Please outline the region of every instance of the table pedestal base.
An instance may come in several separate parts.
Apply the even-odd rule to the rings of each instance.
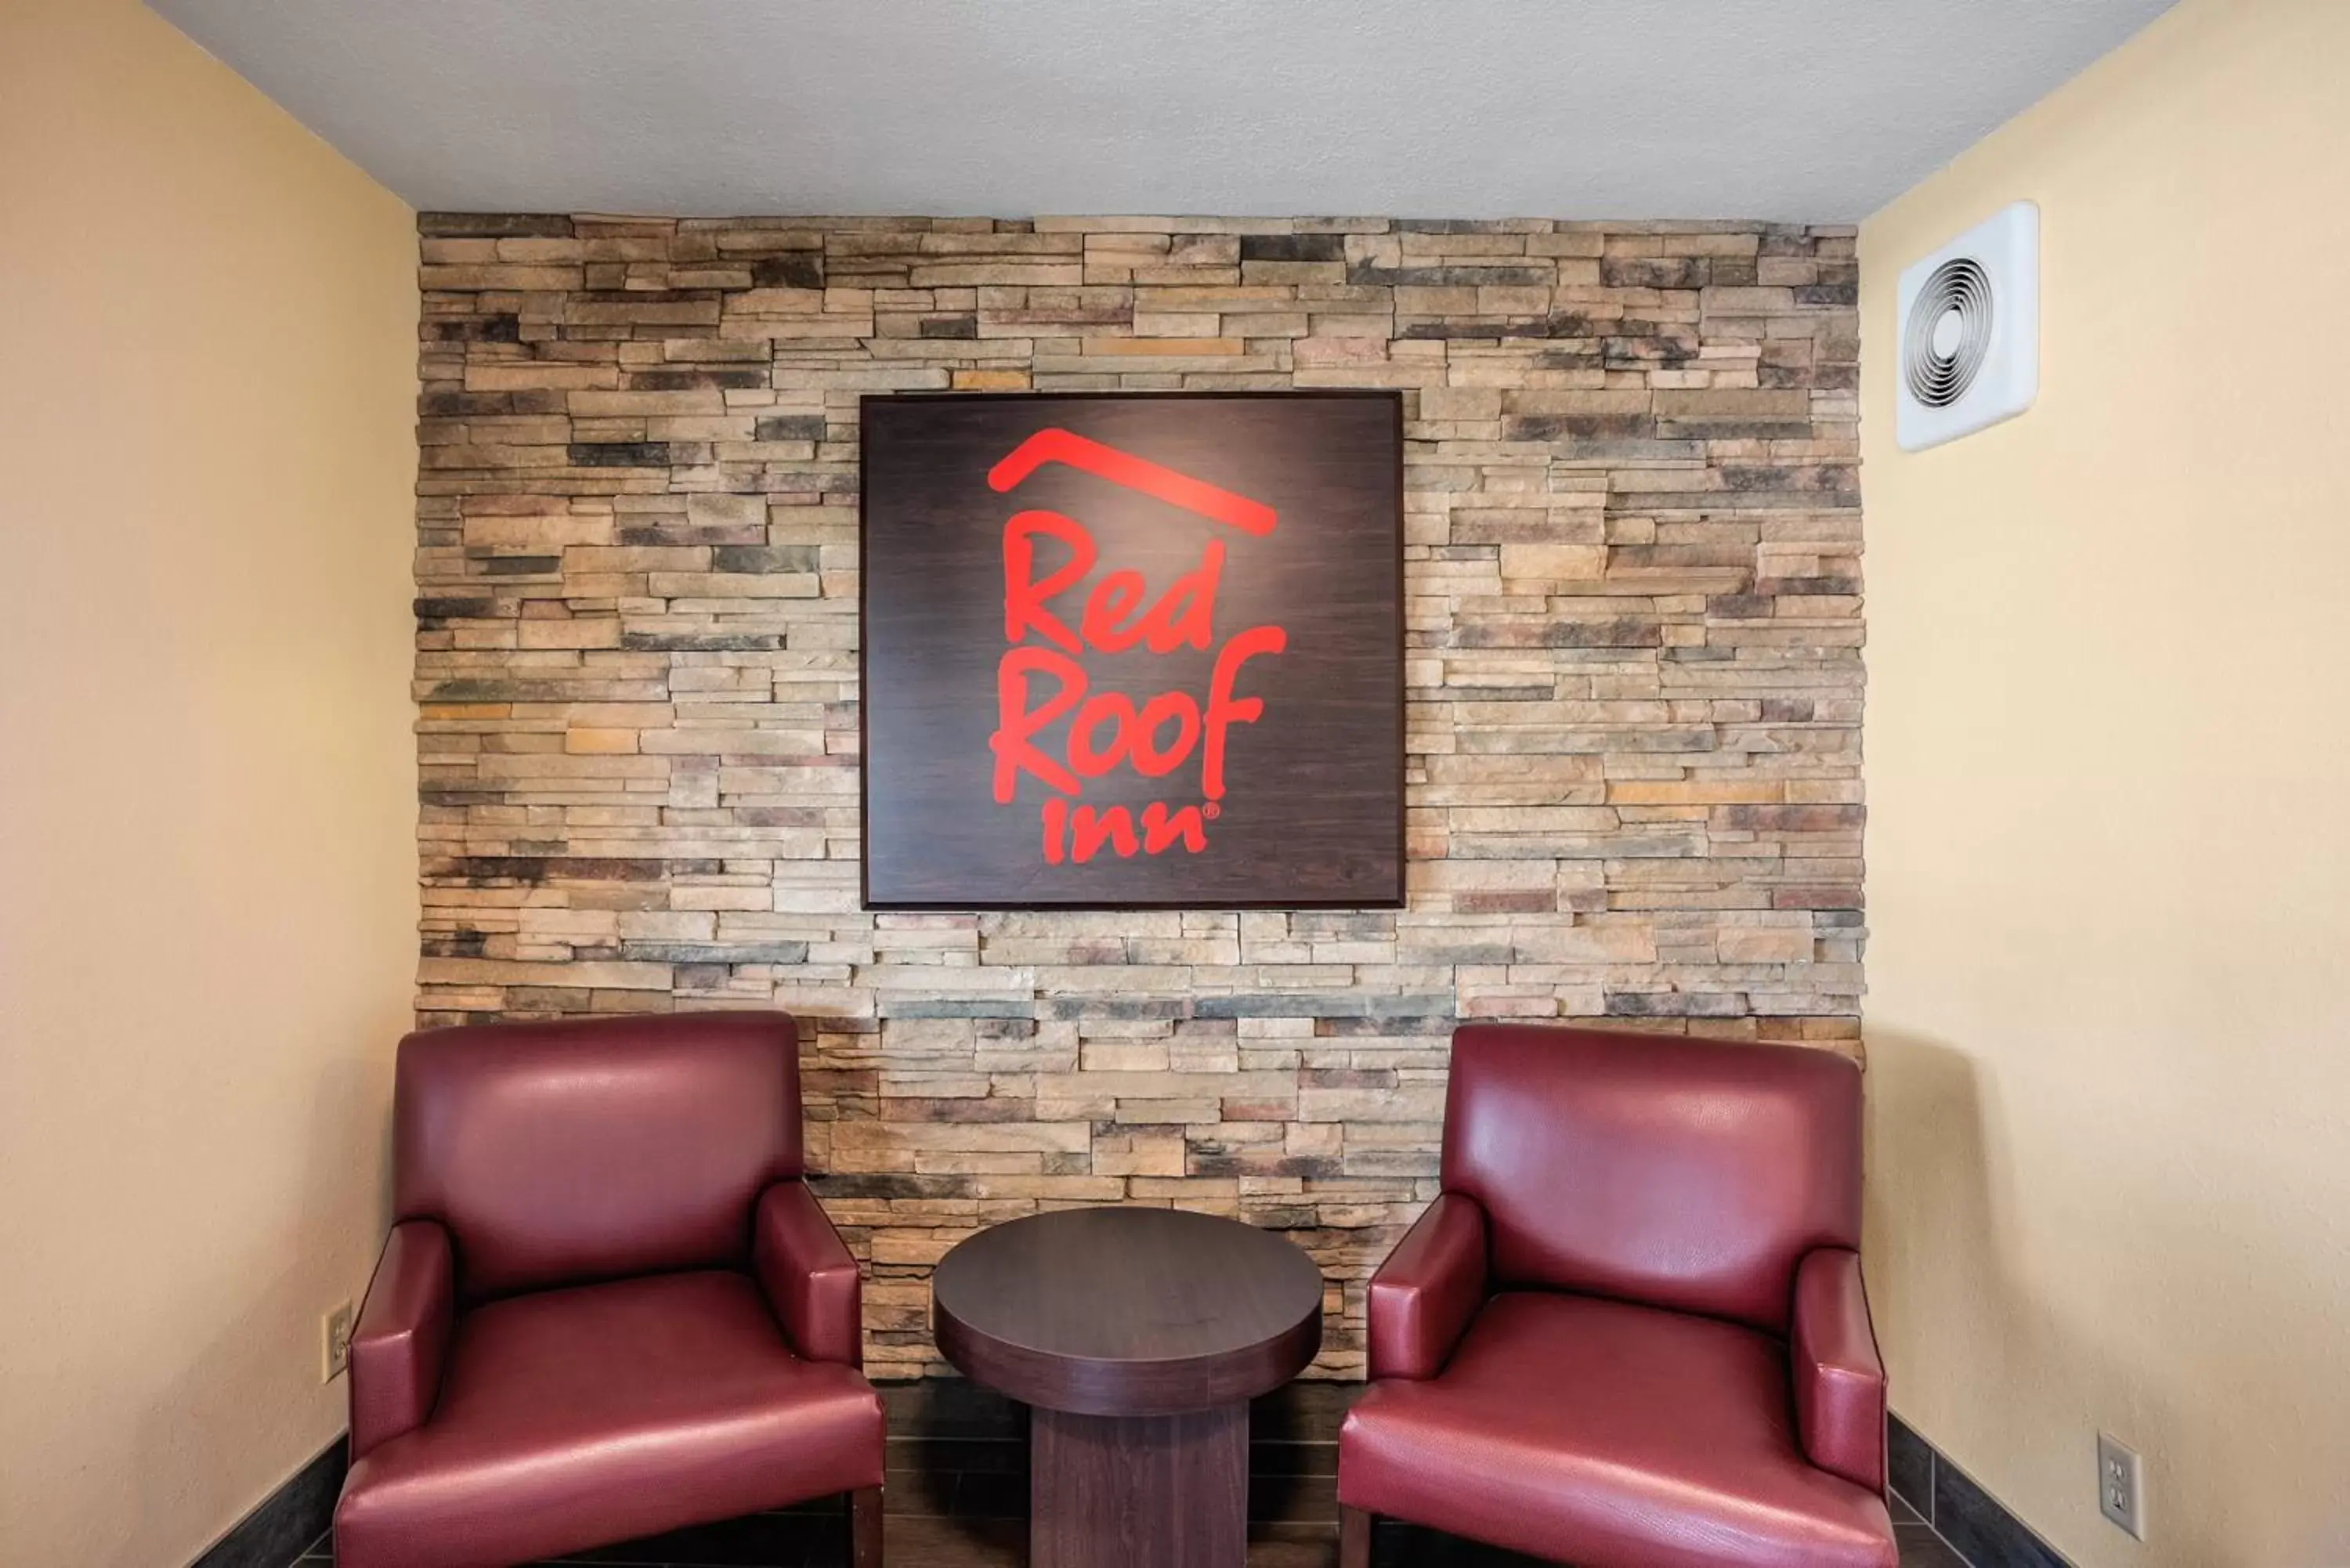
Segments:
[[[1242,1403],[1193,1413],[1148,1417],[1105,1417],[1033,1409],[1030,1568],[1245,1568],[1249,1407]]]

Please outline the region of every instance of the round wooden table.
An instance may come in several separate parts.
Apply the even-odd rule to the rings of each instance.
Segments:
[[[933,1327],[941,1354],[968,1377],[1031,1406],[1031,1568],[1243,1568],[1246,1553],[1248,1400],[1289,1382],[1320,1348],[1323,1282],[1313,1262],[1280,1237],[1232,1220],[1153,1208],[1096,1208],[1047,1213],[1009,1222],[964,1240],[941,1259],[933,1275]]]

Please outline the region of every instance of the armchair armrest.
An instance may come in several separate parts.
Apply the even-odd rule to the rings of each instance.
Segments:
[[[1371,1280],[1367,1298],[1368,1376],[1426,1380],[1439,1374],[1486,1294],[1488,1259],[1487,1226],[1482,1206],[1463,1193],[1443,1193],[1435,1200],[1406,1234]]]
[[[388,1237],[352,1335],[348,1354],[350,1456],[354,1460],[382,1443],[422,1425],[435,1406],[454,1319],[453,1258],[448,1231],[435,1220],[413,1219],[395,1225]]]
[[[860,1280],[858,1264],[805,1183],[795,1180],[773,1185],[761,1196],[754,1217],[754,1262],[758,1280],[795,1352],[808,1360],[861,1366]]]
[[[1807,1253],[1797,1268],[1793,1305],[1790,1356],[1799,1433],[1804,1451],[1814,1464],[1873,1490],[1883,1490],[1886,1478],[1886,1376],[1874,1336],[1857,1252],[1839,1248],[1821,1248]]]

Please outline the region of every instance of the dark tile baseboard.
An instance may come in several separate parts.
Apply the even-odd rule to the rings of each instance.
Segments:
[[[192,1568],[284,1568],[328,1530],[348,1466],[347,1442],[339,1436],[192,1562]]]
[[[1897,1497],[1909,1506],[1970,1568],[2071,1568],[2070,1563],[1897,1415],[1888,1418],[1889,1485]]]

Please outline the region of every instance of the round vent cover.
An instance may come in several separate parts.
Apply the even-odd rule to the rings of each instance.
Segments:
[[[1908,392],[1919,404],[1930,408],[1946,408],[1966,393],[1980,370],[1993,340],[1993,300],[1990,276],[1982,265],[1970,256],[1957,256],[1937,266],[1919,288],[1905,324],[1902,358]]]

